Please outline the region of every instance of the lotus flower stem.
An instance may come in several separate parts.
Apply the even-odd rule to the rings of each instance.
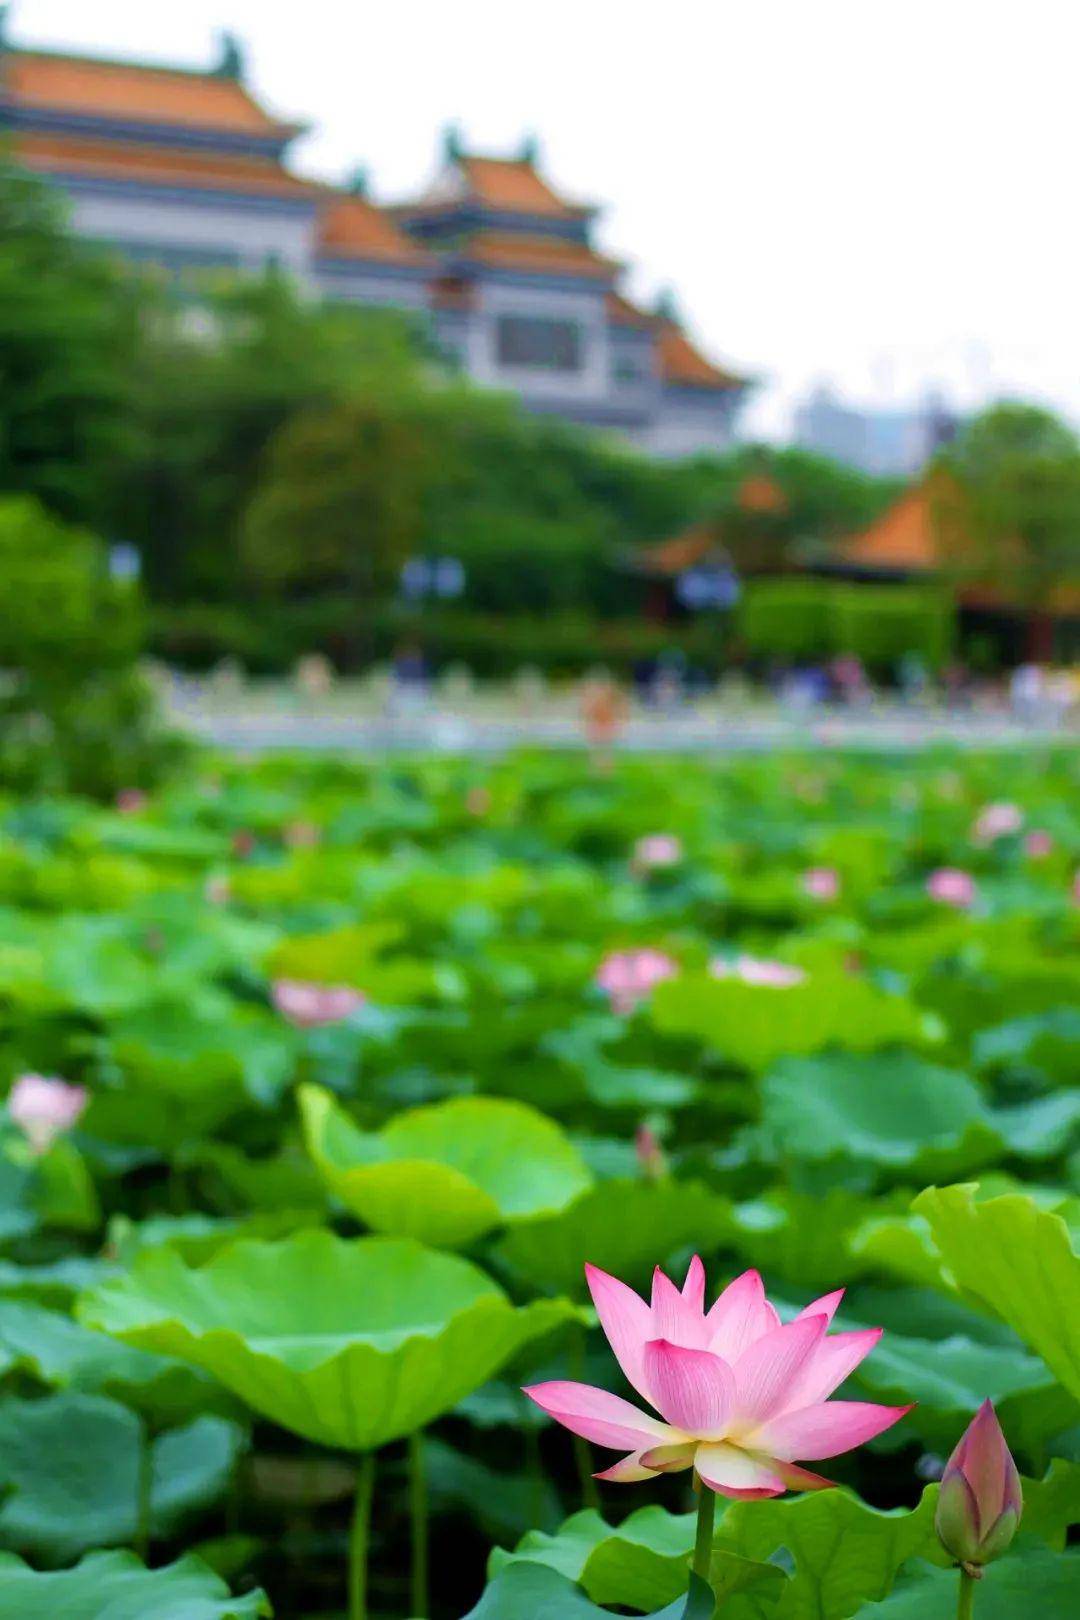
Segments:
[[[692,1568],[694,1574],[708,1582],[711,1562],[713,1530],[716,1496],[712,1490],[695,1481],[698,1500],[695,1546]]]
[[[410,1516],[411,1522],[411,1614],[418,1618],[428,1615],[428,1511],[423,1432],[419,1430],[410,1435],[408,1443]]]
[[[598,1510],[600,1506],[599,1492],[593,1473],[593,1466],[587,1444],[581,1436],[574,1434],[571,1439],[575,1464],[581,1486],[583,1503],[586,1508]],[[584,1327],[576,1324],[571,1327],[569,1358],[571,1376],[577,1380],[581,1380],[585,1371],[586,1333]]]
[[[370,1524],[375,1474],[375,1455],[373,1451],[362,1454],[358,1470],[354,1506],[349,1539],[348,1620],[367,1620],[367,1570]]]
[[[149,1425],[144,1422],[140,1427],[138,1460],[136,1510],[136,1525],[134,1543],[134,1550],[144,1564],[149,1564],[151,1540],[152,1488],[153,1478],[153,1455],[152,1440]]]
[[[976,1585],[976,1579],[962,1566],[959,1571],[959,1589],[957,1613],[957,1620],[972,1620],[974,1605],[974,1597]]]

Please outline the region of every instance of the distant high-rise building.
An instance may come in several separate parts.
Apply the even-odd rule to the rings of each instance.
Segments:
[[[616,431],[657,455],[680,455],[726,448],[748,381],[712,363],[693,345],[669,302],[645,312],[619,291],[621,266],[595,249],[591,233],[597,209],[565,199],[542,174],[535,140],[509,158],[467,152],[454,131],[447,133],[436,178],[416,200],[392,208],[375,205],[361,173],[342,190],[295,175],[286,164],[288,148],[303,127],[268,114],[244,84],[243,50],[227,35],[216,67],[202,71],[15,47],[4,34],[4,7],[0,6],[0,128],[16,158],[66,191],[74,230],[131,258],[158,263],[180,274],[222,268],[252,272],[273,263],[328,298],[421,312],[446,356],[481,384],[515,392],[529,409]]]
[[[936,396],[929,396],[920,406],[904,409],[862,409],[839,399],[827,388],[819,388],[795,411],[795,440],[799,446],[878,476],[909,477],[920,471],[943,445],[955,436],[959,418]]]

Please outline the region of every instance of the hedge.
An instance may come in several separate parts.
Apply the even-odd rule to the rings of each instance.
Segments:
[[[755,581],[748,586],[738,613],[738,635],[752,654],[806,662],[826,660],[840,654],[855,655],[874,671],[889,672],[905,654],[918,653],[930,667],[939,667],[950,655],[954,629],[954,609],[946,593],[932,587],[863,584],[831,580],[799,578]]]

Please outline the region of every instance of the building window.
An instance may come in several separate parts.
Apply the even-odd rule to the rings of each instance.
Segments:
[[[614,378],[617,383],[633,385],[641,383],[648,378],[649,370],[647,363],[644,364],[635,357],[626,355],[622,355],[615,358],[613,369]]]
[[[525,368],[564,372],[581,371],[583,347],[581,329],[577,322],[539,317],[503,316],[497,321],[497,358],[500,365],[509,368]]]

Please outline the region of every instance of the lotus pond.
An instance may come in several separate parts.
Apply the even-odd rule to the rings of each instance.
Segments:
[[[111,809],[65,800],[0,803],[0,1047],[6,1106],[0,1133],[0,1620],[361,1620],[601,1620],[606,1613],[735,1620],[945,1620],[973,1602],[977,1620],[1064,1620],[1080,1612],[1080,1555],[1068,1545],[1080,1516],[1080,759],[1062,752],[619,761],[606,772],[557,753],[471,761],[210,760],[151,800],[131,790]],[[1019,1470],[1024,1512],[1007,1552],[981,1571],[980,1483],[947,1458],[988,1398]],[[847,1426],[831,1449],[812,1413]]]

